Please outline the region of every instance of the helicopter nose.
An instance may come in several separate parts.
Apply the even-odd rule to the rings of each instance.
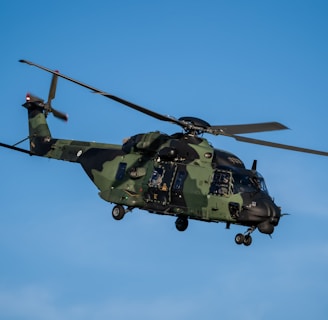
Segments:
[[[270,221],[273,225],[277,225],[281,215],[281,209],[270,199],[263,201],[263,206],[265,209],[267,213],[267,215],[270,219]]]
[[[260,223],[257,226],[260,232],[267,234],[272,234],[274,231],[274,227],[278,225],[281,216],[281,212],[280,208],[276,206],[274,202],[270,199],[264,199],[260,202],[259,207],[260,212],[261,210],[261,216],[265,220]]]
[[[250,224],[252,224],[257,227],[260,232],[267,234],[272,234],[274,231],[274,227],[278,225],[281,215],[281,210],[273,201],[270,197],[266,196],[265,197],[261,197],[253,200],[250,204],[245,207],[244,214],[240,218],[246,222],[246,221]]]

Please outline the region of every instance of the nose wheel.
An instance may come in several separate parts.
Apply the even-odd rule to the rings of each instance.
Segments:
[[[251,234],[256,228],[254,227],[252,227],[248,229],[245,234],[238,233],[235,237],[235,240],[236,244],[240,245],[243,244],[246,246],[250,246],[252,243],[252,239]]]

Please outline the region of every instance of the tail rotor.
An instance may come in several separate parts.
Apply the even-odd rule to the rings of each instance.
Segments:
[[[26,97],[26,102],[25,106],[29,104],[34,104],[43,109],[44,111],[45,117],[47,117],[49,113],[52,113],[55,117],[64,121],[68,121],[68,115],[60,111],[53,108],[51,103],[54,98],[55,100],[55,98],[58,76],[57,74],[53,74],[48,96],[48,99],[46,103],[44,103],[44,100],[36,96],[31,94],[27,94]]]
[[[53,113],[54,116],[64,121],[68,121],[68,115],[62,112],[57,110],[52,107],[51,102],[55,97],[57,84],[58,76],[57,74],[53,74],[53,75],[49,91],[48,100],[45,105],[45,108],[44,106],[46,117],[48,114],[49,113]]]

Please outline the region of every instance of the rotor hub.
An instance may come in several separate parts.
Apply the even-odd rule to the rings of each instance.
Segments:
[[[188,116],[184,117],[180,117],[178,120],[184,123],[185,123],[184,129],[188,134],[197,135],[198,135],[206,131],[206,128],[210,127],[210,124],[204,120],[196,117],[191,117]]]

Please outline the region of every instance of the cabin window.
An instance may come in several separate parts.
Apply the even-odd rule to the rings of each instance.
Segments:
[[[173,187],[173,190],[178,191],[178,190],[182,190],[184,182],[185,178],[186,180],[187,172],[185,171],[179,171],[177,174]]]
[[[223,196],[221,195],[228,195],[232,193],[232,183],[231,172],[224,170],[215,170],[213,175],[211,184],[210,189],[210,194]]]
[[[127,163],[121,162],[120,161],[118,168],[115,179],[118,180],[123,180],[123,178],[124,178],[127,166]]]
[[[163,168],[159,167],[155,168],[154,169],[154,170],[148,184],[150,188],[151,187],[160,188],[161,185],[163,180],[164,172]]]

